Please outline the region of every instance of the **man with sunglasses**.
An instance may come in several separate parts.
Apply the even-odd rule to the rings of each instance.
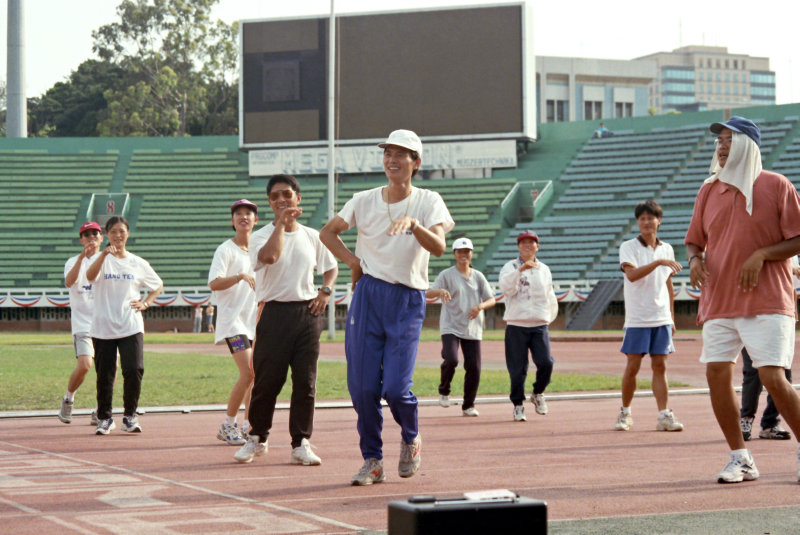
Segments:
[[[254,381],[249,412],[250,428],[248,440],[233,456],[238,462],[247,463],[266,452],[276,401],[291,367],[292,387],[289,422],[292,449],[290,463],[307,466],[321,464],[321,460],[311,449],[309,441],[313,428],[316,376],[320,334],[323,326],[323,314],[328,304],[338,272],[336,260],[320,241],[318,231],[297,222],[302,213],[300,187],[294,176],[281,174],[271,177],[267,186],[269,203],[274,215],[274,221],[251,235],[249,247],[251,262],[256,274],[255,296],[259,309],[253,355]],[[317,290],[314,285],[314,270],[323,275],[323,286]]]
[[[83,249],[80,254],[67,260],[64,270],[65,284],[69,289],[71,316],[71,327],[76,357],[76,365],[70,377],[65,395],[62,399],[58,417],[61,422],[68,424],[72,421],[71,415],[76,391],[84,381],[86,375],[92,366],[94,355],[92,339],[89,334],[93,311],[93,286],[86,276],[86,271],[95,259],[103,239],[101,227],[95,222],[91,221],[83,224],[79,230],[79,239]],[[91,425],[97,425],[96,412],[92,412]]]

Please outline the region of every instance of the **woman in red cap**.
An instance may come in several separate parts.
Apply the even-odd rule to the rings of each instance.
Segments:
[[[243,436],[249,429],[248,414],[253,377],[252,362],[252,344],[255,334],[257,308],[255,298],[255,275],[249,255],[250,236],[258,220],[256,204],[242,198],[231,206],[231,223],[236,233],[234,237],[221,244],[216,250],[209,270],[208,285],[214,291],[218,309],[214,343],[226,343],[239,370],[239,377],[230,394],[225,421],[221,425],[216,437],[230,445],[242,445],[247,441]],[[246,408],[242,428],[237,426],[236,417],[243,401]]]

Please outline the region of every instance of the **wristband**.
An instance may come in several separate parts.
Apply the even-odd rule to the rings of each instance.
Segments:
[[[414,223],[410,230],[413,232],[418,226],[418,220],[416,219],[414,219]]]
[[[696,254],[689,256],[688,264],[690,268],[691,262],[694,258],[698,258],[702,261],[701,262],[703,261],[703,257],[700,255]]]

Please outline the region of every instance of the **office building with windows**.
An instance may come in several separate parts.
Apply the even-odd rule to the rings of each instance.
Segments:
[[[658,114],[673,110],[682,111],[696,111],[742,107],[756,105],[774,105],[776,97],[775,86],[775,73],[769,69],[769,58],[729,53],[727,47],[695,46],[685,46],[669,52],[660,52],[638,58],[634,61],[654,61],[657,67],[657,73],[649,87],[649,104]]]
[[[648,115],[649,97],[648,89],[657,76],[656,63],[651,60],[618,60],[541,56],[536,56],[537,123],[560,122],[641,116]]]

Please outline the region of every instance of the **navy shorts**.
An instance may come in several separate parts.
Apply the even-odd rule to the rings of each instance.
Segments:
[[[252,341],[248,339],[248,337],[244,335],[234,335],[236,336],[225,338],[225,340],[231,353],[231,354],[239,352],[248,349],[250,349],[252,345]]]
[[[631,327],[626,329],[622,346],[620,351],[625,354],[637,354],[666,355],[675,351],[672,342],[672,325],[666,325],[658,327]]]

